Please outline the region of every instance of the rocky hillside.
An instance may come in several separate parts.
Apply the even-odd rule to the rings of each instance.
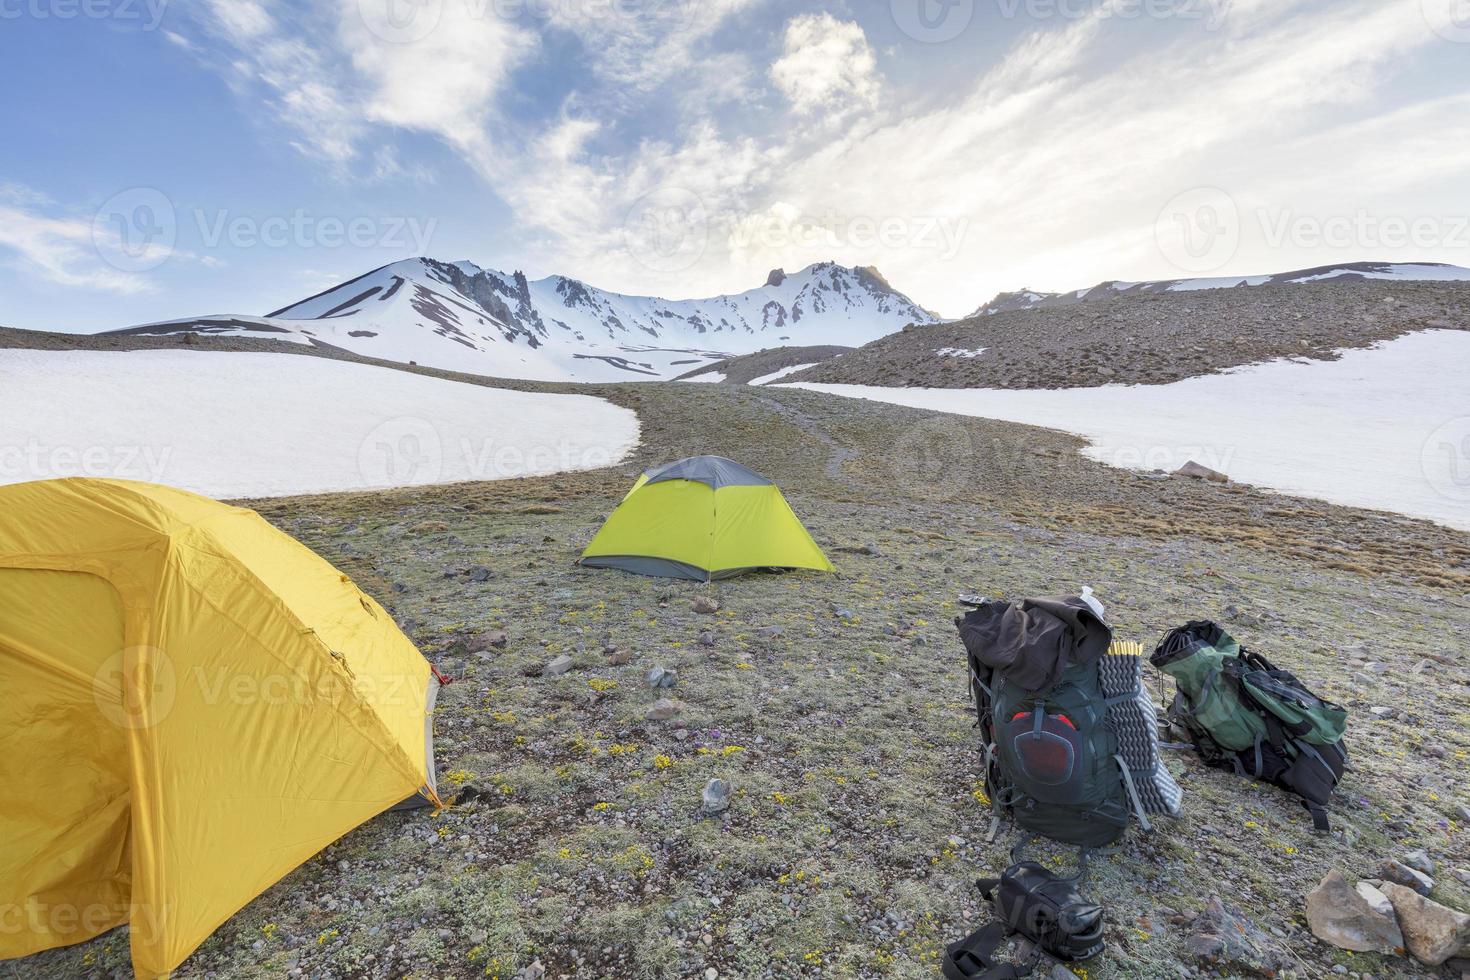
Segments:
[[[1266,285],[1284,285],[1328,281],[1470,281],[1470,269],[1439,263],[1401,263],[1357,262],[1273,274],[1241,277],[1215,277],[1138,282],[1108,281],[1089,288],[1059,293],[1043,292],[1027,289],[1001,293],[975,311],[972,317],[1015,310],[1062,306],[1138,294],[1248,288]]]
[[[1160,384],[1252,363],[1287,357],[1332,358],[1335,350],[1365,346],[1423,328],[1470,329],[1470,283],[1328,280],[1314,283],[1264,285],[1246,289],[1129,293],[1082,303],[994,313],[955,322],[914,327],[792,376],[791,380],[891,386],[1027,388],[1085,387],[1111,383]]]
[[[838,356],[849,353],[855,348],[835,345],[819,345],[795,347],[779,347],[717,361],[683,375],[677,380],[690,381],[710,380],[716,377],[725,383],[744,384],[797,366],[817,364]]]
[[[329,346],[380,359],[500,377],[584,381],[667,379],[729,356],[792,343],[859,345],[914,323],[936,323],[936,318],[891,287],[874,268],[820,263],[791,274],[775,269],[763,286],[737,294],[690,300],[670,300],[613,293],[561,275],[533,281],[520,272],[506,274],[465,262],[449,263],[418,257],[386,266],[262,317],[233,315],[191,317],[128,328],[120,333],[138,336],[175,336],[190,332],[215,336],[268,338],[312,346]]]

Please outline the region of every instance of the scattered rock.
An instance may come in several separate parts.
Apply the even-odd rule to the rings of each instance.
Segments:
[[[1369,708],[1369,714],[1378,719],[1383,720],[1393,719],[1398,716],[1399,712],[1396,708],[1385,706],[1374,706]]]
[[[1410,852],[1402,857],[1402,864],[1426,875],[1434,875],[1436,866],[1434,861],[1423,848]]]
[[[546,974],[545,968],[538,958],[530,964],[519,971],[516,975],[516,980],[543,980]]]
[[[1246,626],[1259,626],[1263,624],[1264,620],[1262,616],[1242,609],[1232,604],[1226,607],[1223,614],[1226,621]]]
[[[453,798],[456,805],[465,805],[477,801],[491,799],[496,795],[494,789],[485,787],[474,781],[470,781],[463,784]]]
[[[699,634],[698,641],[699,645],[705,647],[711,647],[715,646],[716,641],[714,633],[710,631],[704,631]]]
[[[666,721],[676,716],[680,711],[679,703],[667,698],[661,698],[646,710],[645,719],[652,721]]]
[[[608,665],[613,666],[621,666],[626,665],[632,661],[633,655],[631,651],[624,649],[614,649],[607,652],[606,656]]]
[[[713,815],[723,812],[729,808],[729,800],[731,792],[731,786],[728,781],[718,778],[713,778],[707,783],[702,793],[703,812],[707,815]]]
[[[654,688],[672,688],[677,682],[677,671],[664,668],[656,665],[647,675],[647,683]]]
[[[542,672],[543,676],[550,677],[563,675],[569,672],[573,666],[573,660],[571,656],[566,654],[562,654],[554,659],[544,667]]]
[[[857,615],[853,610],[843,607],[838,607],[834,606],[832,612],[835,617],[844,621],[849,622],[856,619]]]
[[[486,631],[470,639],[466,646],[467,652],[483,654],[491,649],[504,650],[508,644],[508,635],[503,631]]]
[[[709,615],[719,612],[720,604],[716,601],[706,596],[701,595],[695,598],[692,605],[694,612]]]
[[[769,640],[781,637],[784,633],[783,627],[776,625],[770,625],[756,629],[756,635],[762,639]],[[1470,823],[1470,817],[1465,817],[1466,821]]]
[[[1384,880],[1412,889],[1422,895],[1427,895],[1433,890],[1434,880],[1428,875],[1393,859],[1386,859],[1379,864],[1379,874]]]
[[[1405,940],[1406,949],[1416,959],[1429,966],[1438,966],[1459,953],[1470,939],[1470,916],[1437,903],[1404,886],[1390,882],[1384,884],[1382,890],[1392,904]]]
[[[1182,476],[1217,483],[1229,483],[1229,478],[1224,474],[1191,460],[1187,462],[1177,470],[1174,475]]]
[[[1196,919],[1185,946],[1191,956],[1207,963],[1228,968],[1231,972],[1272,978],[1292,964],[1291,959],[1279,949],[1270,936],[1245,917],[1241,911],[1225,904],[1217,897],[1211,897],[1205,908]]]
[[[1398,953],[1404,948],[1404,941],[1391,903],[1381,891],[1366,882],[1351,885],[1340,871],[1332,870],[1306,898],[1307,919],[1313,934],[1318,938],[1339,948],[1359,952]]]

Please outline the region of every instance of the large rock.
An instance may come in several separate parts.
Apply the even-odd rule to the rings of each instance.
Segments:
[[[1402,858],[1403,864],[1426,875],[1432,876],[1436,869],[1436,863],[1424,849],[1418,849],[1405,854]]]
[[[571,656],[564,654],[555,658],[544,667],[542,672],[543,676],[550,677],[563,675],[569,672],[573,666],[573,660]]]
[[[503,631],[491,630],[480,633],[469,639],[465,645],[468,652],[475,654],[487,654],[491,650],[503,650],[508,644],[508,635]]]
[[[708,781],[702,793],[702,804],[704,813],[711,816],[728,810],[730,801],[731,789],[730,783],[723,779],[715,778]]]
[[[1229,483],[1228,477],[1224,474],[1191,460],[1175,471],[1175,475],[1204,480],[1217,483]]]
[[[1399,927],[1392,904],[1380,890],[1363,881],[1352,886],[1340,871],[1333,870],[1307,895],[1306,904],[1308,922],[1314,935],[1338,948],[1359,952],[1399,953],[1404,949],[1404,939]]]
[[[666,721],[676,716],[682,710],[679,702],[666,698],[661,698],[645,711],[645,719],[652,721]]]
[[[1410,888],[1422,895],[1428,895],[1433,889],[1435,882],[1428,874],[1393,859],[1386,859],[1379,864],[1379,876],[1387,881]]]
[[[1211,897],[1205,908],[1195,920],[1192,931],[1186,942],[1187,951],[1197,959],[1214,966],[1222,967],[1231,975],[1274,977],[1294,962],[1267,934],[1248,919],[1239,909],[1226,905],[1217,897]]]
[[[1470,916],[1435,902],[1402,885],[1386,882],[1381,889],[1392,904],[1405,940],[1406,949],[1414,958],[1429,966],[1438,966],[1459,953],[1470,940]]]

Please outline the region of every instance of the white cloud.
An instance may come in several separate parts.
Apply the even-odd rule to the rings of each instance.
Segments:
[[[942,262],[931,249],[874,246],[849,259],[875,263],[918,299],[957,315],[1001,288],[1073,288],[1108,278],[1178,277],[1153,239],[1155,219],[1174,194],[1206,183],[1225,186],[1250,216],[1258,206],[1321,209],[1340,186],[1335,175],[1348,160],[1353,171],[1374,173],[1349,195],[1398,212],[1416,206],[1392,188],[1412,173],[1437,174],[1440,199],[1450,192],[1449,175],[1463,167],[1466,123],[1447,102],[1392,128],[1392,140],[1335,137],[1336,126],[1364,124],[1396,109],[1383,103],[1383,80],[1437,40],[1424,28],[1416,0],[1296,5],[1286,13],[1225,21],[1218,32],[1180,31],[1173,42],[1118,56],[1119,23],[1096,17],[1041,29],[1021,40],[970,88],[926,111],[885,118],[884,111],[865,113],[849,137],[814,147],[786,138],[786,160],[751,212],[778,200],[802,215],[840,214],[904,220],[917,227],[937,216],[969,217],[972,228],[954,261]],[[1230,274],[1313,264],[1307,251],[1274,251],[1247,235]],[[769,256],[737,254],[745,280],[759,273]],[[1393,147],[1407,138],[1419,159],[1413,163]],[[1274,148],[1290,146],[1292,163],[1284,167]]]
[[[880,85],[875,56],[861,27],[855,22],[838,20],[828,13],[797,16],[787,24],[784,40],[784,54],[771,68],[770,76],[798,112],[811,113],[820,110],[840,112],[849,108],[875,105],[879,97]]]
[[[37,213],[34,208],[47,202],[40,196],[23,188],[0,185],[0,249],[9,249],[21,269],[52,284],[126,294],[145,292],[153,288],[146,278],[107,266],[94,240],[93,222],[73,217],[51,217]]]
[[[493,14],[493,7],[459,2],[437,3],[434,25],[405,39],[394,37],[394,21],[388,20],[390,4],[379,5],[353,0],[342,0],[339,37],[365,87],[360,96],[364,113],[370,121],[433,133],[457,147],[483,152],[487,139],[485,129],[495,96],[514,67],[536,47],[536,36]]]
[[[227,80],[244,98],[257,99],[263,91],[272,114],[291,131],[286,139],[302,152],[340,167],[353,160],[365,131],[360,114],[345,90],[333,55],[315,40],[323,25],[314,17],[298,12],[284,24],[257,0],[213,0],[192,9],[202,26],[195,37],[180,36],[174,43],[195,57],[203,67],[222,70]]]
[[[208,7],[223,31],[243,42],[264,38],[275,30],[275,22],[265,8],[254,0],[210,0]]]
[[[384,164],[380,140],[385,130],[415,130],[435,134],[465,154],[482,159],[489,153],[496,98],[511,71],[536,47],[535,35],[500,15],[495,3],[472,0],[438,0],[406,4],[393,0],[340,0],[320,6],[268,4],[254,0],[212,0],[197,9],[202,27],[199,37],[179,36],[175,42],[208,67],[224,66],[226,76],[244,98],[263,100],[276,119],[288,128],[291,145],[345,172],[367,154],[373,163],[362,175],[377,180],[396,173],[415,174],[414,168]]]
[[[542,4],[550,27],[571,32],[582,41],[596,77],[614,87],[624,87],[634,93],[645,93],[675,77],[691,73],[701,77],[719,71],[703,59],[700,46],[732,16],[754,8],[765,0],[643,0],[631,3],[626,0],[587,0],[583,2]]]
[[[757,26],[758,0],[524,4],[525,17],[497,20],[494,2],[423,4],[440,17],[424,35],[417,24],[374,23],[374,0],[348,0],[291,14],[264,0],[216,1],[209,22],[237,84],[270,92],[270,104],[303,150],[341,166],[367,160],[365,177],[413,173],[383,139],[402,129],[431,133],[453,147],[511,207],[520,260],[627,290],[687,295],[742,288],[773,266],[829,259],[876,265],[918,300],[960,314],[1003,287],[1065,288],[1108,278],[1177,275],[1154,242],[1154,220],[1175,193],[1202,185],[1225,187],[1247,214],[1262,206],[1322,210],[1350,199],[1405,213],[1449,199],[1468,166],[1465,72],[1436,70],[1437,99],[1427,101],[1387,82],[1412,69],[1422,48],[1448,45],[1423,22],[1420,0],[1207,0],[1219,20],[1141,25],[1103,2],[1087,16],[1008,21],[1006,29],[1025,28],[999,57],[935,86],[926,65],[884,78],[861,25],[804,5],[774,36]],[[552,80],[570,84],[560,112],[540,122],[506,118],[513,72],[569,39],[538,41],[537,32],[560,32],[580,40],[579,60]],[[705,235],[697,262],[669,271],[627,248],[628,223],[652,199],[660,216],[684,212]],[[1246,235],[1231,274],[1312,264],[1307,253],[1272,251]],[[842,232],[856,223],[906,221],[909,236],[863,245]],[[912,242],[940,219],[950,223],[955,254]],[[775,123],[769,109],[784,99],[799,118]],[[747,232],[762,225],[782,231],[773,241]],[[932,51],[936,62],[961,50],[958,42]]]

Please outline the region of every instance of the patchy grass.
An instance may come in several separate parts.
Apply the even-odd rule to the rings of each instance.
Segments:
[[[627,467],[524,481],[256,502],[266,517],[323,554],[381,599],[434,663],[457,680],[443,691],[435,723],[442,788],[462,801],[442,812],[388,813],[350,833],[229,920],[180,970],[181,977],[504,977],[539,959],[551,977],[806,977],[934,977],[943,948],[983,919],[973,880],[1002,870],[1011,840],[989,845],[962,660],[951,622],[960,590],[1012,597],[1096,587],[1120,636],[1152,644],[1168,627],[1210,616],[1352,709],[1353,768],[1332,811],[1337,836],[1322,840],[1291,796],[1172,757],[1186,795],[1186,815],[1097,862],[1087,892],[1108,906],[1108,951],[1087,976],[1179,976],[1187,916],[1218,894],[1279,935],[1309,976],[1341,963],[1356,974],[1416,975],[1409,961],[1328,951],[1305,933],[1302,897],[1332,866],[1370,876],[1380,857],[1424,846],[1448,869],[1470,861],[1454,807],[1465,803],[1470,701],[1463,653],[1470,540],[1428,524],[1197,483],[1140,481],[1074,455],[1075,441],[1056,433],[778,390],[652,385],[596,389],[643,414],[644,449]],[[572,562],[643,465],[700,451],[736,456],[781,482],[795,510],[839,566],[839,574],[754,575],[704,586],[577,568]],[[15,963],[16,976],[51,978],[116,974],[127,964],[123,933]],[[700,790],[714,776],[734,785],[728,814],[701,817]],[[509,634],[505,649],[473,656],[467,639],[492,628]],[[649,723],[643,712],[661,695],[683,704],[675,720]],[[654,665],[678,670],[677,687],[653,692],[643,678]],[[570,674],[543,679],[538,668],[563,652],[575,662]],[[1465,906],[1464,890],[1446,873],[1435,897]],[[1401,708],[1395,720],[1370,720],[1375,703]],[[479,564],[492,572],[482,583],[454,573]],[[693,612],[699,595],[719,600],[716,615]]]

